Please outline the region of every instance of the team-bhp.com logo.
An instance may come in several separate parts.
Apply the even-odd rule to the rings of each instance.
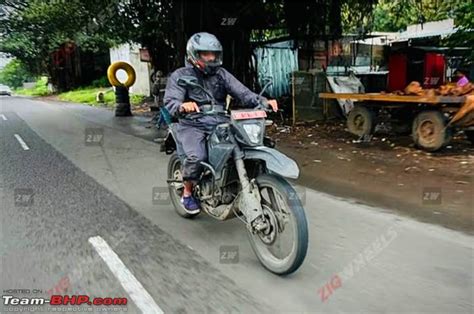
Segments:
[[[115,298],[107,297],[103,298],[97,297],[91,298],[86,295],[63,295],[53,295],[49,298],[37,297],[17,297],[10,295],[3,295],[2,297],[4,305],[8,306],[25,305],[79,305],[103,305],[108,306],[127,305],[127,298]]]

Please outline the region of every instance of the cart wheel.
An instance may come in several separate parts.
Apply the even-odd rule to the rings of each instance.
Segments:
[[[413,122],[412,135],[414,141],[416,145],[428,151],[436,151],[451,141],[451,130],[445,127],[447,120],[440,111],[421,111],[416,117]]]
[[[471,143],[472,144],[474,145],[474,130],[465,130],[464,132],[467,138]]]
[[[359,136],[368,135],[372,134],[375,126],[375,117],[374,112],[367,108],[368,107],[358,105],[353,108],[349,113],[347,120],[347,127],[351,133]]]

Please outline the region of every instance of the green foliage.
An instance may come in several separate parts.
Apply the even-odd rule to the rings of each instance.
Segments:
[[[452,47],[470,47],[470,54],[468,58],[471,63],[471,65],[474,60],[474,2],[466,1],[455,10],[455,23],[458,28],[457,32],[446,39],[446,44]]]
[[[373,11],[376,4],[378,0],[367,1],[347,0],[342,2],[341,9],[341,17],[342,27],[345,34],[357,34],[361,35],[371,31],[373,24]]]
[[[372,28],[375,31],[390,31],[394,32],[398,31],[402,31],[406,29],[407,25],[440,20],[454,17],[454,12],[467,1],[463,0],[379,0],[378,4],[375,7],[373,14],[374,18]]]
[[[380,0],[376,6],[373,15],[374,15],[373,30],[378,31],[401,31],[411,24],[422,23],[450,18],[453,18],[458,31],[445,40],[445,44],[452,47],[474,47],[474,2],[462,0],[423,0],[419,1],[409,0]],[[471,49],[469,59],[474,61],[474,50]]]
[[[263,30],[254,30],[251,34],[251,38],[250,36],[251,41],[257,41],[255,42],[262,41],[266,41],[287,36],[288,36],[288,33],[286,29],[267,29]]]
[[[99,51],[118,43],[134,41],[148,48],[153,60],[153,66],[164,71],[171,70],[182,64],[184,58],[186,37],[195,32],[205,30],[225,34],[228,29],[235,29],[242,33],[242,40],[249,38],[252,30],[268,29],[262,33],[253,33],[259,39],[266,39],[287,34],[302,40],[311,41],[318,36],[338,37],[341,33],[341,5],[345,8],[345,19],[355,27],[364,22],[371,11],[376,0],[283,0],[267,1],[261,0],[250,2],[237,0],[232,2],[212,0],[208,1],[156,0],[152,1],[134,0],[75,0],[61,1],[39,0],[2,0],[3,5],[0,10],[0,50],[10,53],[23,62],[30,71],[36,75],[51,72],[52,54],[65,43],[73,43],[87,51]],[[235,28],[223,27],[220,21],[228,16],[238,18]],[[236,58],[246,58],[250,56],[244,43]],[[248,60],[235,60],[236,67],[244,69],[240,64],[246,64]],[[206,4],[213,8],[205,8]]]
[[[30,96],[46,96],[50,94],[47,84],[48,82],[47,77],[42,77],[38,80],[37,80],[34,88],[30,89],[19,88],[15,90],[15,94]]]
[[[109,87],[111,86],[109,81],[107,77],[108,76],[104,76],[99,79],[92,81],[91,85],[94,87]]]
[[[138,105],[142,103],[145,99],[146,97],[144,95],[132,94],[130,96],[130,101],[131,105]]]
[[[38,75],[47,73],[52,53],[66,42],[73,42],[84,50],[97,51],[109,47],[115,43],[111,34],[100,27],[103,23],[97,22],[97,18],[105,17],[104,11],[110,1],[82,0],[57,1],[35,0],[4,0],[0,16],[0,51],[7,52],[23,62],[30,72]]]
[[[12,88],[16,88],[21,87],[23,82],[28,81],[32,76],[28,71],[25,66],[21,61],[17,59],[12,59],[0,72],[0,83],[11,87]]]

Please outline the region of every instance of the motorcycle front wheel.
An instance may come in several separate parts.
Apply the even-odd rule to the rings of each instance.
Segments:
[[[274,273],[280,275],[286,275],[294,272],[301,266],[306,256],[308,245],[308,230],[306,216],[301,201],[293,187],[283,178],[275,175],[264,174],[256,177],[256,182],[260,190],[263,213],[267,220],[268,226],[265,230],[255,233],[249,231],[250,242],[254,251],[258,258],[265,268]]]

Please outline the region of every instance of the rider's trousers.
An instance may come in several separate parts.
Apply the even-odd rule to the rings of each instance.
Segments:
[[[183,180],[188,181],[194,181],[198,180],[202,171],[201,161],[207,161],[208,152],[207,151],[207,138],[212,132],[217,124],[229,122],[228,118],[220,116],[206,116],[196,120],[192,120],[180,119],[177,127],[178,153],[181,155]]]

